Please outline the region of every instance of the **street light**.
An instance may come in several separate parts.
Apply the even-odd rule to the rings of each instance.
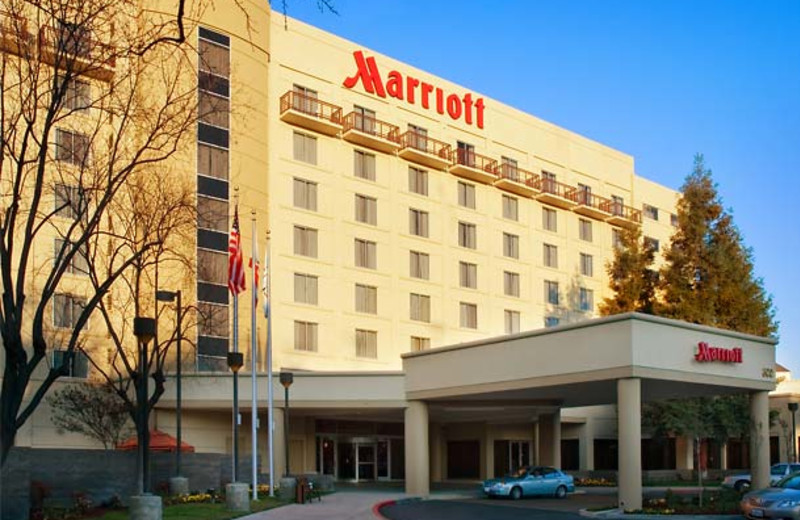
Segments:
[[[182,294],[180,290],[175,292],[162,290],[156,291],[156,300],[164,302],[169,302],[176,301],[177,320],[176,329],[177,352],[176,355],[177,360],[176,373],[176,441],[177,445],[176,456],[176,476],[181,476],[181,470],[182,432],[181,424],[182,400],[182,382],[181,378],[182,370],[182,357],[181,353],[182,337]]]
[[[293,382],[293,373],[281,371],[279,377],[280,382],[285,390],[284,430],[284,440],[285,462],[285,472],[284,476],[288,476],[289,472],[289,388]]]
[[[796,424],[796,413],[798,409],[798,402],[788,402],[788,408],[792,414],[792,456],[793,462],[798,463],[797,452],[797,447]]]
[[[139,461],[140,465],[139,472],[141,489],[142,493],[148,493],[149,469],[149,450],[148,399],[149,395],[148,386],[148,344],[156,335],[156,324],[155,319],[146,317],[135,317],[133,331],[138,341],[139,351],[139,374],[141,378],[138,390],[139,419],[138,430],[142,441],[139,447],[140,453]]]

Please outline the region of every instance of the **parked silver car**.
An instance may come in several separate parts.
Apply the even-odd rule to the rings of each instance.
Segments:
[[[771,487],[746,493],[739,504],[745,517],[752,520],[767,519],[787,519],[800,520],[800,472],[787,476],[780,480]]]
[[[726,477],[722,482],[722,486],[732,488],[739,492],[745,492],[749,490],[751,486],[751,474],[734,474]],[[778,463],[770,467],[770,485],[774,484],[784,477],[792,473],[800,471],[800,464],[794,463]]]

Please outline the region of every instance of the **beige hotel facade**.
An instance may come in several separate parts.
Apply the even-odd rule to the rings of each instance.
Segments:
[[[774,389],[774,341],[641,315],[597,319],[597,305],[610,294],[606,271],[619,229],[635,226],[661,251],[672,233],[677,193],[636,174],[633,157],[354,43],[269,10],[267,2],[245,2],[250,19],[219,1],[194,22],[191,39],[198,45],[199,104],[229,107],[230,113],[212,115],[197,124],[197,159],[185,173],[197,179],[198,229],[196,283],[183,298],[211,315],[192,332],[196,347],[183,366],[183,439],[201,452],[231,452],[231,379],[224,356],[231,347],[230,295],[227,288],[227,242],[234,201],[237,195],[246,257],[250,256],[252,214],[257,222],[256,237],[263,255],[269,228],[273,369],[294,372],[288,433],[284,431],[282,389],[276,380],[275,446],[280,447],[288,435],[291,472],[320,472],[342,480],[405,480],[408,492],[427,495],[431,482],[493,477],[525,463],[555,464],[573,471],[620,471],[620,501],[634,508],[641,501],[641,470],[676,470],[692,468],[692,444],[676,438],[663,445],[641,437],[640,402],[656,398],[748,392],[752,395],[752,417],[757,424],[768,424],[768,392]],[[248,352],[252,333],[258,336],[259,421],[266,426],[266,322],[259,312],[257,329],[251,331],[249,292],[239,299],[240,349]],[[86,447],[86,440],[56,430],[44,405],[19,435],[18,444],[35,447]],[[750,466],[745,446],[707,444],[709,465],[721,468]],[[152,420],[154,428],[175,432],[175,387],[172,378]],[[753,440],[756,477],[765,480],[770,456],[769,428],[762,428]],[[241,446],[249,450],[250,377],[241,378]],[[699,343],[739,354],[698,361]],[[777,434],[772,458],[786,458],[787,440]],[[259,429],[261,465],[266,468],[267,427]],[[276,458],[276,473],[284,474],[283,457]],[[91,375],[90,371],[76,370],[74,381]]]

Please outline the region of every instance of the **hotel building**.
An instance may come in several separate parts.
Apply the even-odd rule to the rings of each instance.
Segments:
[[[319,472],[344,480],[405,479],[409,492],[427,494],[430,481],[488,478],[529,463],[555,464],[575,471],[620,470],[622,502],[636,505],[642,469],[692,469],[692,443],[674,438],[665,447],[641,437],[639,402],[664,397],[751,392],[753,419],[765,421],[768,392],[775,387],[773,341],[636,314],[596,320],[598,304],[611,295],[606,272],[620,228],[638,227],[660,252],[673,231],[678,193],[636,174],[633,157],[508,106],[486,96],[293,19],[270,12],[267,2],[245,2],[249,16],[219,2],[193,21],[190,39],[198,49],[199,106],[224,107],[198,122],[195,161],[187,160],[184,173],[197,181],[197,266],[183,299],[203,311],[193,335],[195,349],[183,365],[183,439],[201,452],[231,452],[231,379],[224,358],[232,347],[231,296],[227,287],[228,235],[237,198],[245,255],[250,256],[253,215],[260,250],[270,249],[273,370],[294,372],[288,438],[291,472]],[[266,425],[266,322],[260,314],[255,332],[249,327],[250,292],[239,300],[239,348],[248,353],[252,333],[258,337],[259,416]],[[85,439],[55,431],[44,405],[18,436],[19,446],[85,446]],[[153,426],[172,433],[175,423],[175,388],[171,381],[152,418]],[[709,460],[722,469],[748,463],[743,446],[709,446]],[[743,354],[739,360],[698,360],[697,345],[702,342]],[[250,377],[241,377],[240,390],[243,424],[249,424]],[[275,444],[284,443],[283,401],[276,398]],[[267,463],[266,428],[259,430],[262,467]],[[785,458],[786,438],[776,438],[776,457]],[[249,450],[249,428],[242,427],[240,445]],[[276,474],[284,474],[283,458],[278,456]],[[76,366],[77,379],[92,374]]]

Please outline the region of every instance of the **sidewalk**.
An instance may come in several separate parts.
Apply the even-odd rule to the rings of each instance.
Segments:
[[[371,520],[377,519],[372,509],[375,504],[391,500],[396,500],[406,497],[405,493],[400,490],[382,490],[373,491],[367,490],[349,491],[340,491],[323,497],[321,501],[303,504],[292,504],[242,517],[241,520]]]

